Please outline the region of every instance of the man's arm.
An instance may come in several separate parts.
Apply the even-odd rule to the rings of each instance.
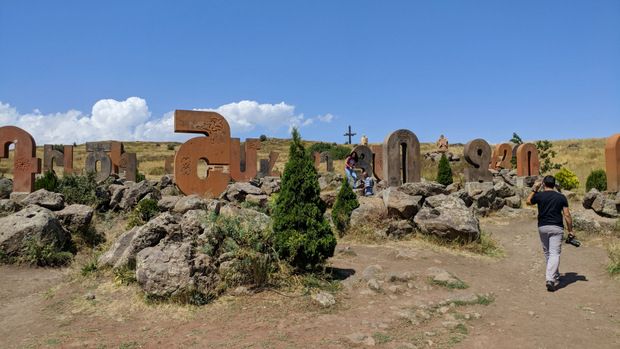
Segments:
[[[564,207],[563,210],[564,219],[565,219],[568,230],[568,236],[572,238],[575,236],[573,232],[572,221],[572,217],[569,210],[569,207]]]
[[[542,184],[542,182],[537,182],[539,183],[535,183],[532,189],[532,190],[526,200],[527,205],[533,205],[533,203],[531,201],[534,195],[538,190]]]

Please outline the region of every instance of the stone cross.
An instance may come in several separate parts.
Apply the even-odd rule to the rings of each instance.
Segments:
[[[351,137],[357,134],[355,133],[351,133],[351,127],[349,124],[348,129],[348,133],[345,133],[344,136],[348,136],[349,138],[348,144],[352,144],[351,141]]]

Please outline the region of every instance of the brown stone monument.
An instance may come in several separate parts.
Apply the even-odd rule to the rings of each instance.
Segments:
[[[122,142],[115,141],[111,141],[113,142],[110,142],[111,147],[111,151],[107,153],[110,158],[111,162],[111,173],[119,174],[119,166],[121,159],[121,157],[124,152],[124,146]]]
[[[365,135],[364,133],[363,136],[362,136],[360,144],[366,146],[368,146],[368,139]]]
[[[386,187],[396,187],[408,182],[420,182],[420,145],[417,136],[411,131],[404,129],[400,129],[389,134],[384,140],[382,148],[383,160],[383,178],[386,182]]]
[[[518,146],[516,158],[517,158],[517,177],[534,176],[538,176],[541,166],[538,157],[538,151],[535,145],[531,143],[525,143]]]
[[[14,126],[2,126],[0,130],[0,159],[9,157],[9,148],[12,143],[15,147],[14,154],[14,167],[13,192],[30,192],[34,191],[35,179],[35,174],[40,172],[41,168],[41,160],[36,157],[36,142],[29,133],[22,129]]]
[[[175,110],[175,117],[174,130],[178,133],[197,133],[202,134],[206,137],[196,137],[189,140],[180,146],[175,157],[174,166],[174,176],[177,187],[186,195],[196,194],[204,198],[213,198],[219,196],[226,188],[230,179],[229,174],[215,171],[207,171],[207,178],[201,179],[198,175],[198,161],[204,159],[208,165],[229,165],[231,158],[231,142],[229,125],[225,118],[215,112],[180,110]]]
[[[174,159],[176,155],[176,151],[175,154],[175,155],[168,156],[165,160],[165,172],[168,174],[174,174],[173,163],[174,165]]]
[[[512,147],[507,143],[502,143],[497,145],[492,155],[489,168],[496,170],[507,169],[511,169],[512,165],[511,161],[512,157]]]
[[[488,170],[491,157],[491,147],[484,139],[475,139],[467,143],[464,148],[464,156],[466,161],[470,164],[474,166],[474,168],[465,168],[464,173],[465,181],[475,183],[492,182],[493,178],[492,173]]]
[[[270,176],[271,177],[279,177],[281,172],[273,171],[273,169],[278,158],[280,153],[271,151],[269,154],[269,159],[259,159],[259,169],[258,173],[257,178],[262,178]]]
[[[241,146],[239,138],[231,138],[231,162],[229,168],[230,175],[233,180],[237,182],[248,182],[257,176],[257,151],[260,147],[260,139],[246,139],[245,144]]]
[[[356,152],[358,155],[358,161],[355,165],[355,168],[361,170],[359,174],[358,178],[362,178],[361,173],[365,171],[371,174],[373,170],[372,166],[373,158],[373,154],[371,148],[364,145],[360,145],[355,147],[352,151]]]
[[[64,153],[52,148],[54,146],[50,144],[44,144],[44,152],[43,171],[53,170],[53,163],[55,159],[56,166],[63,166],[63,173],[71,174],[75,172],[73,168],[73,145],[64,145]]]
[[[111,160],[107,153],[111,151],[111,142],[86,142],[86,151],[91,153],[87,157],[85,163],[85,172],[96,172],[96,179],[99,181],[104,181],[109,177],[111,172],[112,164]],[[98,161],[100,164],[100,171],[97,172],[96,165]]]
[[[371,147],[373,154],[373,163],[372,165],[373,169],[373,173],[374,175],[379,181],[383,179],[383,149],[381,145],[374,145]]]
[[[607,190],[610,192],[620,192],[620,133],[617,133],[608,138],[605,148],[606,171],[607,179]]]
[[[437,145],[437,151],[443,153],[448,151],[448,141],[445,137],[444,139],[444,135],[441,135],[439,139],[438,139],[436,143]]]
[[[118,166],[119,173],[125,173],[126,180],[135,182],[137,179],[137,164],[138,166],[137,157],[137,153],[122,153]]]
[[[334,171],[333,162],[333,157],[330,151],[325,151],[320,154],[320,163],[326,163],[326,171],[328,172],[332,172]]]
[[[313,162],[315,167],[318,173],[320,166],[321,158],[319,153],[315,151],[311,151],[310,155],[313,159]]]

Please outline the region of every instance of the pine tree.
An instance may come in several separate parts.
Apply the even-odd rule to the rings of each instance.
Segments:
[[[445,153],[443,153],[441,158],[439,162],[438,167],[437,182],[443,185],[448,185],[453,183],[453,175],[451,167]]]
[[[335,203],[332,210],[332,220],[340,236],[343,236],[345,231],[349,226],[351,214],[354,209],[360,206],[356,195],[351,187],[348,183],[348,178],[341,187],[337,195]]]
[[[318,182],[318,175],[313,160],[304,148],[299,134],[296,128],[293,128],[292,137],[289,153],[289,159],[285,166],[282,176],[282,188],[277,197],[273,214],[274,246],[280,257],[288,259],[293,266],[310,270],[333,255],[337,241],[328,222],[323,216],[326,209],[325,203],[320,197],[320,188]]]

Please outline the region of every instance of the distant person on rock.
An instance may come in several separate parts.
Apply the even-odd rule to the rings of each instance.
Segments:
[[[546,262],[546,287],[548,291],[553,292],[560,276],[559,270],[561,247],[564,233],[563,216],[566,223],[569,237],[574,238],[572,223],[572,218],[569,209],[566,197],[558,192],[554,191],[555,183],[555,178],[549,174],[540,182],[534,184],[533,189],[526,201],[528,205],[538,205],[538,229]],[[537,193],[541,185],[544,185],[544,191]]]
[[[348,175],[349,184],[354,188],[355,188],[357,180],[357,178],[356,174],[354,170],[355,165],[358,161],[359,160],[358,155],[354,150],[346,159],[345,164],[345,170],[347,177]],[[351,181],[351,177],[353,177],[353,181]]]
[[[364,181],[364,185],[363,190],[364,196],[370,196],[374,195],[374,189],[373,191],[374,186],[374,182],[372,178],[370,177],[366,171],[363,172]]]

